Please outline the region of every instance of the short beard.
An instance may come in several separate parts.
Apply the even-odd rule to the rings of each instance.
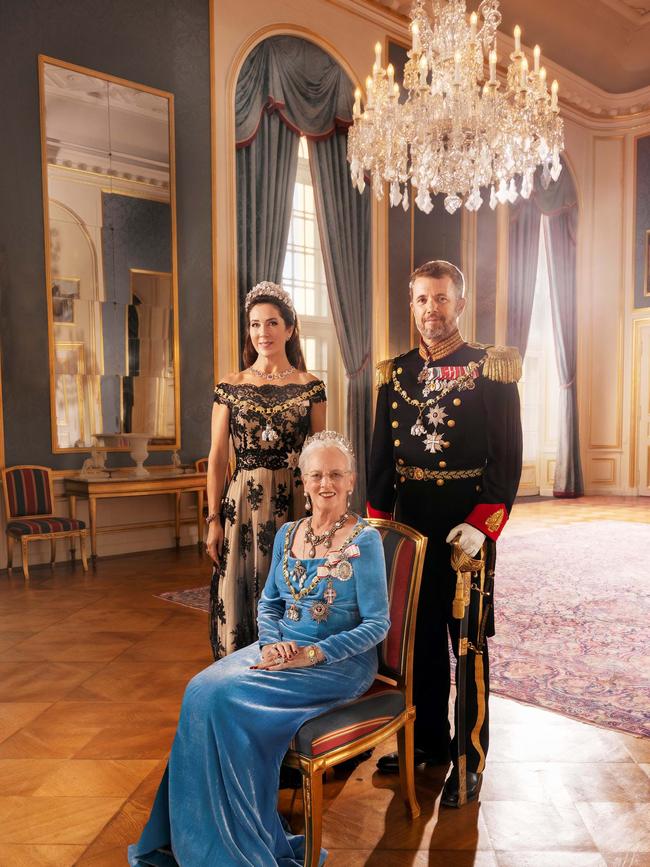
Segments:
[[[447,320],[436,323],[433,325],[423,326],[423,330],[419,330],[424,342],[438,342],[447,338],[457,329],[457,320],[450,321]]]

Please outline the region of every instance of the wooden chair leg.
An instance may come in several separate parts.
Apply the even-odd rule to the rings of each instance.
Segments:
[[[88,567],[86,549],[86,538],[81,532],[79,535],[80,550],[80,554],[82,562],[83,570],[88,572]]]
[[[13,561],[14,538],[11,534],[6,534],[7,550],[7,569],[10,574],[12,571]]]
[[[22,562],[22,567],[25,580],[29,580],[28,553],[28,544],[29,540],[27,536],[21,536]]]
[[[51,559],[50,561],[51,569],[53,569],[55,564],[56,558],[56,538],[52,537],[50,541],[51,553]]]
[[[309,772],[303,769],[303,790],[305,833],[305,848],[304,867],[318,867],[320,858],[322,835],[323,791],[322,770]]]
[[[397,734],[400,782],[402,795],[413,820],[419,817],[421,811],[416,796],[414,778],[414,720],[409,718]]]

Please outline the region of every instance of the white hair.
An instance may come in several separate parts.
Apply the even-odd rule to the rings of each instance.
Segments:
[[[302,475],[305,472],[308,462],[315,452],[325,449],[331,448],[335,448],[341,452],[345,457],[348,465],[347,468],[349,471],[356,472],[356,460],[350,443],[341,435],[333,431],[321,431],[307,439],[300,455],[298,465]]]

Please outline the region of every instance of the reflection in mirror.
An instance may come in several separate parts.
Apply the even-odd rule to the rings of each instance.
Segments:
[[[180,447],[177,312],[172,150],[173,116],[172,95],[116,81],[108,77],[41,56],[39,60],[41,77],[46,231],[54,451],[90,448],[104,434],[147,433],[154,447]]]

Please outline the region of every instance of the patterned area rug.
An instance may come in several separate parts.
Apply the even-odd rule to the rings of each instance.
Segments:
[[[650,736],[650,581],[648,565],[650,546],[650,524],[616,521],[593,521],[534,531],[506,532],[499,542],[496,577],[496,637],[491,641],[490,664],[493,692],[550,709],[589,722],[640,735]]]
[[[650,736],[650,583],[648,564],[650,545],[650,524],[616,521],[593,521],[537,530],[507,531],[499,543],[496,582],[496,636],[490,643],[492,692],[546,708],[589,722],[639,735]],[[205,611],[209,608],[209,587],[160,594],[162,599]]]

